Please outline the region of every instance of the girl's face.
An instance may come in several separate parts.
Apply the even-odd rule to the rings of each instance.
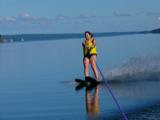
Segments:
[[[92,36],[88,33],[86,33],[85,36],[86,39],[90,39],[91,37]]]

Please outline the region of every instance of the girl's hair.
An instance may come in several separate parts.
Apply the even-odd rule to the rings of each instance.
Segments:
[[[86,36],[87,32],[92,38],[93,36],[93,34],[89,31],[85,31],[84,35],[85,34]]]

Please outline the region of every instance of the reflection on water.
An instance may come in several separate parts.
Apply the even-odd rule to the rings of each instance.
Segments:
[[[86,88],[85,96],[86,104],[86,110],[89,117],[90,118],[94,118],[99,116],[99,86],[96,86],[94,90],[93,96],[91,92],[91,91]]]
[[[149,108],[159,103],[160,99],[160,93],[159,91],[160,81],[156,81],[152,80],[154,81],[143,81],[127,82],[123,82],[109,83],[109,84],[112,89],[122,108],[127,115],[129,119],[130,120],[134,120],[135,116],[137,118],[135,115],[139,113],[140,112],[147,112],[143,110],[147,110],[144,108]],[[91,90],[86,87],[85,90],[83,89],[85,93],[85,105],[87,116],[88,119],[95,120],[118,120],[122,119],[121,113],[119,112],[117,108],[107,89],[104,89],[104,83],[102,83],[97,86],[93,87],[95,88]],[[138,119],[136,120],[140,120],[145,116],[142,116]],[[155,114],[153,112],[151,117]],[[158,113],[160,109],[160,108],[158,108]],[[146,113],[147,115],[150,113]],[[150,111],[152,111],[151,108]]]

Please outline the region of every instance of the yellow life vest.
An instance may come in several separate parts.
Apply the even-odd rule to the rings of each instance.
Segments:
[[[96,46],[92,47],[93,45],[93,43],[94,39],[92,40],[85,40],[84,43],[85,45],[84,44],[83,46],[83,50],[84,56],[89,56],[94,54],[97,55],[97,50]],[[87,45],[89,47],[86,47],[84,46]]]

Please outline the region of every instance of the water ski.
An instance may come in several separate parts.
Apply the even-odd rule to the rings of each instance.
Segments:
[[[103,82],[101,81],[99,81],[91,77],[85,77],[85,80],[79,79],[75,79],[75,82],[79,83],[78,84],[75,89],[78,90],[83,89],[81,88],[85,87],[90,90],[94,88],[99,84]]]
[[[99,84],[103,82],[101,81],[99,81],[89,76],[84,78],[86,79],[85,80],[79,79],[75,79],[75,82],[84,84],[88,85],[86,84]]]

